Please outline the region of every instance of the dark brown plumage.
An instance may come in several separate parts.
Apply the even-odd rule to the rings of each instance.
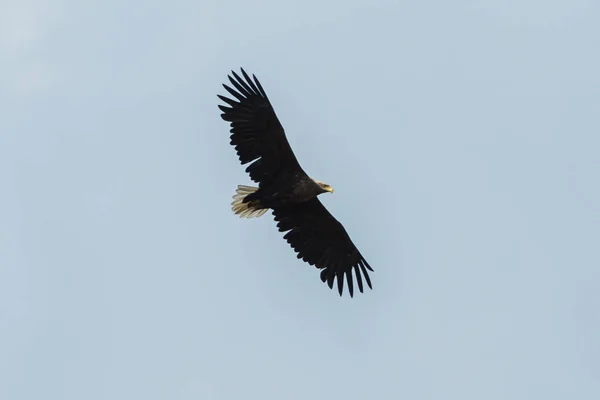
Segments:
[[[219,105],[224,120],[231,123],[231,143],[235,148],[242,165],[251,163],[246,169],[253,181],[258,183],[259,187],[239,186],[232,205],[235,213],[247,218],[262,216],[268,209],[272,210],[280,232],[288,232],[283,236],[301,259],[321,270],[320,278],[332,289],[336,278],[339,295],[343,293],[344,279],[347,284],[349,295],[353,297],[354,277],[360,292],[363,292],[363,277],[367,285],[372,288],[368,272],[373,270],[355,246],[344,228],[327,210],[317,198],[320,193],[333,192],[331,186],[309,177],[300,166],[289,144],[284,131],[264,90],[255,75],[252,80],[242,68],[243,79],[233,71],[229,79],[234,88],[222,85],[235,99],[217,96],[229,106]]]

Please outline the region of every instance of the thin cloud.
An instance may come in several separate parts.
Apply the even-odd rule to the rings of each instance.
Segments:
[[[55,74],[46,57],[40,54],[47,32],[60,21],[63,9],[61,2],[53,2],[46,0],[8,0],[0,3],[0,57],[3,71],[0,77],[0,86],[7,94],[19,96],[27,96],[49,88],[52,83]]]

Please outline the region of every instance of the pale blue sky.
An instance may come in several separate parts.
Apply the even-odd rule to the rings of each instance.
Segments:
[[[438,399],[443,400],[600,399],[600,4],[597,0],[395,1],[148,1],[0,0],[0,351],[0,398],[9,400],[254,399]],[[228,125],[220,119],[217,96],[228,72],[241,66],[258,76],[270,97],[304,168],[313,176],[334,185],[336,194],[322,197],[326,206],[344,225],[373,268],[373,291],[343,299],[320,282],[317,270],[297,260],[268,215],[258,220],[238,220],[229,206],[236,185],[250,182],[229,143]]]

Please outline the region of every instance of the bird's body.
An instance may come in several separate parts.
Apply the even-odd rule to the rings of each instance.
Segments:
[[[232,206],[233,211],[242,217],[259,217],[269,210],[273,211],[279,230],[286,233],[284,237],[303,260],[321,269],[321,280],[332,287],[336,277],[341,296],[345,274],[349,292],[353,296],[353,270],[360,291],[363,291],[362,277],[372,287],[367,270],[373,271],[352,242],[344,228],[324,207],[317,197],[321,193],[333,192],[331,186],[308,176],[300,166],[288,142],[283,129],[264,91],[256,77],[252,80],[242,68],[243,80],[234,71],[229,79],[237,91],[224,84],[223,86],[236,100],[221,96],[217,96],[231,107],[218,106],[223,111],[222,118],[231,123],[231,143],[235,148],[242,164],[252,162],[246,169],[252,180],[258,183],[258,187],[239,185]]]
[[[261,188],[251,196],[247,200],[255,199],[260,199],[262,206],[273,209],[279,207],[293,206],[305,202],[314,198],[320,194],[327,192],[312,180],[303,176],[294,175],[290,176],[282,176],[281,179],[277,179],[272,183]]]

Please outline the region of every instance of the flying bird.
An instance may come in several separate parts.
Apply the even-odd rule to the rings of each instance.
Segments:
[[[243,218],[260,217],[271,209],[279,232],[286,232],[284,238],[297,254],[298,258],[321,270],[320,279],[333,289],[335,279],[341,297],[345,278],[349,295],[354,296],[353,272],[359,291],[363,293],[363,278],[372,290],[372,286],[368,273],[373,270],[353,243],[342,224],[335,219],[317,198],[319,194],[335,192],[330,185],[308,176],[300,165],[287,139],[283,128],[263,88],[254,74],[251,79],[242,68],[243,79],[234,70],[228,78],[233,87],[222,85],[233,98],[217,95],[227,106],[219,105],[223,120],[230,122],[230,144],[234,146],[241,164],[252,163],[245,169],[252,181],[258,183],[258,187],[243,185],[238,185],[232,204],[233,212]]]

